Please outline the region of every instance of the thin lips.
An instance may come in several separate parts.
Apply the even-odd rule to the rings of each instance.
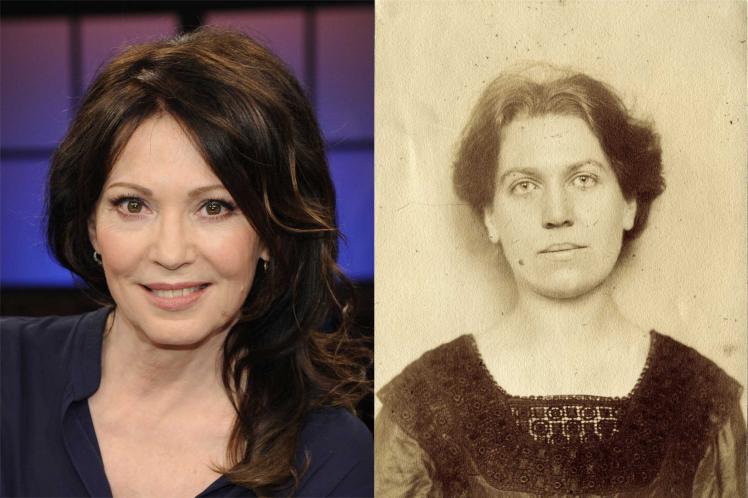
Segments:
[[[560,244],[553,244],[543,249],[540,253],[554,252],[558,252],[560,251],[576,249],[586,247],[571,243],[562,243]]]
[[[179,290],[187,288],[199,287],[203,287],[209,285],[208,283],[204,282],[183,282],[179,283],[173,284],[164,283],[160,283],[144,284],[144,286],[151,290]]]

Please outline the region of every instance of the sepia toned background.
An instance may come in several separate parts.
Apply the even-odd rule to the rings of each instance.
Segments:
[[[615,273],[615,298],[624,312],[642,327],[653,328],[699,350],[746,386],[746,222],[746,3],[741,1],[678,2],[658,1],[596,2],[576,0],[518,2],[429,0],[405,2],[382,0],[376,2],[375,155],[376,386],[377,390],[424,352],[459,335],[485,330],[510,307],[514,290],[510,272],[487,241],[483,227],[452,191],[451,160],[470,109],[486,84],[504,69],[521,61],[546,61],[575,68],[613,85],[638,117],[652,119],[662,138],[664,172],[667,188],[652,208],[649,225]]]

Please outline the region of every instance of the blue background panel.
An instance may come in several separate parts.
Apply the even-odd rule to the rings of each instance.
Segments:
[[[339,263],[348,276],[355,280],[373,280],[374,238],[374,172],[373,151],[334,151],[329,153],[328,157],[332,175],[336,188],[338,223],[346,239],[341,241]]]
[[[21,20],[3,21],[0,33],[0,81],[2,109],[0,116],[0,142],[3,148],[23,148],[54,145],[62,136],[67,127],[69,116],[68,110],[73,105],[71,86],[69,27],[66,20],[53,18],[41,20]]]
[[[100,67],[128,46],[137,43],[144,43],[175,34],[177,30],[178,24],[176,16],[170,15],[137,15],[133,16],[88,16],[81,19],[81,39],[83,82],[84,87],[88,86]]]
[[[2,186],[0,206],[0,285],[14,288],[39,289],[73,285],[72,277],[48,256],[43,229],[43,193],[49,156],[62,138],[79,96],[100,66],[127,45],[173,35],[183,21],[175,5],[174,11],[30,18],[19,17],[1,20],[2,59],[0,95],[2,107],[0,182]],[[307,89],[322,125],[338,198],[339,223],[348,240],[341,247],[340,263],[352,278],[361,281],[373,281],[373,96],[374,18],[372,5],[245,8],[237,3],[237,9],[205,11],[201,23],[233,27],[259,39],[285,61]]]
[[[374,73],[374,14],[372,9],[364,7],[360,8],[341,7],[320,9],[316,15],[317,56],[316,79],[318,117],[327,141],[358,140],[373,139]]]
[[[205,24],[235,29],[249,35],[270,49],[286,63],[300,82],[305,85],[306,66],[304,56],[304,16],[301,10],[283,9],[285,10],[239,11],[226,11],[207,13],[205,20]]]
[[[68,287],[73,285],[71,274],[54,261],[48,252],[45,241],[43,211],[44,186],[48,169],[47,160],[11,160],[3,161],[0,171],[0,224],[3,228],[0,240],[0,252],[2,256],[0,268],[0,280],[5,287]]]

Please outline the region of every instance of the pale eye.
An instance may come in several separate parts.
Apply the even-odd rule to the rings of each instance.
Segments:
[[[593,175],[584,174],[576,176],[573,180],[573,184],[578,187],[586,189],[596,185],[597,179]]]
[[[537,185],[529,181],[521,181],[513,185],[511,191],[515,194],[525,194],[537,189]]]

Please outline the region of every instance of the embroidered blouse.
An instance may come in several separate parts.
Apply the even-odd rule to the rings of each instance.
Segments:
[[[375,425],[377,497],[530,497],[534,496],[615,497],[746,497],[745,425],[739,403],[742,387],[715,364],[687,346],[653,331],[650,353],[644,370],[634,389],[624,398],[588,396],[513,397],[498,386],[482,361],[472,336],[465,335],[426,353],[378,392],[383,405]]]

